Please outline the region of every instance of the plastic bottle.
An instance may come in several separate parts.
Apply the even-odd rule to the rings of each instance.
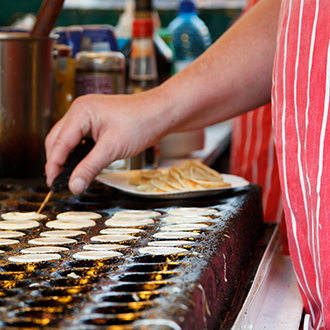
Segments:
[[[125,7],[124,11],[119,18],[118,24],[117,25],[115,29],[115,33],[117,38],[117,42],[119,51],[122,51],[126,45],[131,40],[132,36],[132,25],[134,20],[135,10],[135,2],[132,0],[126,0]]]
[[[211,39],[209,31],[204,22],[198,17],[196,5],[193,0],[182,0],[179,8],[179,12],[176,18],[170,23],[168,27],[173,36],[173,41],[176,57],[176,67],[177,71],[180,71],[190,64],[195,59],[205,51],[211,45]]]
[[[173,40],[173,44],[175,51],[175,69],[177,72],[182,70],[186,67],[209,47],[211,43],[211,39],[209,31],[206,25],[198,16],[196,6],[192,0],[181,0],[178,16],[169,24],[168,29],[172,34]],[[204,129],[194,130],[194,131],[170,134],[161,140],[161,157],[165,159],[168,158],[172,158],[189,157],[190,153],[195,150],[203,149],[204,145],[205,133]]]

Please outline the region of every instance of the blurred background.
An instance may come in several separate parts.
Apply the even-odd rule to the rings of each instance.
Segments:
[[[123,11],[125,4],[125,0],[66,0],[62,11],[56,23],[56,26],[61,26],[91,24],[109,24],[115,26],[117,23],[120,15]],[[239,15],[242,9],[245,5],[245,0],[198,0],[196,3],[199,10],[199,15],[209,28],[212,40],[215,41],[232,23]],[[0,26],[6,26],[11,25],[17,20],[30,13],[36,15],[42,2],[41,0],[13,0],[9,1],[3,1],[1,5],[0,18]],[[179,0],[153,0],[154,8],[158,11],[162,26],[167,26],[176,16]]]

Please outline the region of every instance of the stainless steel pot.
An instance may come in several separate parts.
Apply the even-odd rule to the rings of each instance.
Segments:
[[[44,140],[50,128],[52,118],[51,101],[52,92],[51,88],[52,54],[55,37],[31,38],[26,34],[10,33],[0,33],[0,177],[37,177],[43,175],[45,162]]]

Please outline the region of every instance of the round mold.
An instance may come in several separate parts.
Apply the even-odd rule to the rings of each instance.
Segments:
[[[0,288],[3,289],[9,289],[24,288],[29,286],[32,282],[27,280],[1,280],[0,283]]]
[[[0,281],[5,280],[20,280],[31,277],[36,275],[34,271],[16,271],[12,272],[0,272]]]
[[[111,266],[119,262],[122,259],[119,257],[114,257],[106,259],[86,260],[73,260],[68,262],[68,267],[75,268],[102,268],[107,267],[111,268]]]
[[[50,325],[55,319],[56,315],[54,314],[50,314],[49,312],[45,312],[41,310],[32,308],[24,308],[22,309],[16,310],[9,313],[8,312],[8,316],[3,319],[4,323],[8,326],[20,328],[31,328],[36,327],[38,328]]]
[[[139,273],[138,272],[134,273],[122,274],[118,277],[119,281],[124,282],[143,283],[153,281],[165,281],[175,276],[179,275],[179,273],[177,273],[169,271],[156,271],[158,272],[141,273],[143,272]]]
[[[76,287],[72,287],[64,288],[63,287],[59,288],[51,287],[42,289],[37,291],[37,296],[42,297],[57,297],[57,299],[59,299],[64,302],[67,301],[71,301],[72,297],[76,295],[88,293],[88,288],[85,286],[74,286]]]
[[[89,277],[85,276],[87,277],[72,278],[74,277],[63,277],[52,279],[49,280],[49,282],[52,287],[65,287],[80,286],[89,285],[95,283],[99,280],[98,277]]]
[[[30,307],[30,308],[55,307],[63,307],[65,304],[67,309],[69,303],[72,302],[73,298],[71,295],[67,295],[69,296],[63,296],[59,297],[59,296],[44,297],[40,297],[29,300],[24,300],[24,305]]]
[[[149,302],[141,301],[137,301],[139,302],[121,303],[114,303],[108,302],[96,304],[98,305],[89,309],[90,313],[103,314],[111,314],[132,313],[139,312],[143,311],[148,310],[155,306],[155,303],[150,301]]]
[[[125,292],[125,293],[129,292],[150,291],[158,290],[163,288],[164,287],[172,283],[170,283],[166,281],[157,281],[157,282],[137,283],[131,283],[117,284],[109,287],[110,292],[111,291],[118,292]]]
[[[109,292],[101,294],[98,295],[94,297],[94,300],[98,302],[106,302],[127,303],[139,301],[151,301],[164,295],[160,292],[156,291],[137,291],[129,293],[125,292]]]
[[[177,254],[173,255],[149,255],[134,257],[134,258],[135,263],[154,263],[158,264],[170,262],[175,261],[180,261],[185,259],[190,254]]]
[[[99,276],[100,272],[99,273],[99,269],[95,268],[70,268],[70,269],[58,271],[56,271],[50,275],[54,276],[65,277],[69,277],[74,278]]]
[[[175,262],[171,262],[172,263],[147,264],[136,264],[130,265],[125,268],[125,272],[141,272],[145,273],[148,272],[163,271],[167,271],[175,269],[182,265],[182,263]]]
[[[136,315],[132,313],[127,313],[125,314],[114,315],[96,314],[91,314],[87,316],[83,317],[79,320],[79,323],[86,325],[94,325],[99,327],[110,326],[119,326],[129,324],[134,321],[140,318]]]
[[[57,260],[53,259],[48,261],[30,262],[8,262],[0,267],[0,271],[5,272],[32,272],[38,270],[52,269],[54,267],[58,265],[58,264]]]

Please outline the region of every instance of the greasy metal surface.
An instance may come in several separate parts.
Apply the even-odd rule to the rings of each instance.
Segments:
[[[83,195],[78,198],[65,191],[54,195],[44,211],[48,218],[40,221],[41,226],[35,229],[21,230],[26,236],[18,238],[19,244],[0,247],[4,252],[0,257],[0,328],[7,329],[121,329],[126,330],[149,329],[217,329],[231,321],[230,310],[235,308],[233,303],[238,287],[242,287],[242,277],[248,267],[255,244],[262,231],[262,221],[260,195],[260,189],[256,186],[252,185],[243,189],[236,189],[213,197],[190,200],[160,201],[151,201],[128,197],[100,184],[95,184]],[[47,221],[55,219],[56,214],[67,210],[94,211],[103,215],[95,227],[81,229],[87,233],[74,238],[78,242],[64,246],[70,249],[61,253],[60,261],[22,264],[8,261],[8,257],[18,254],[22,248],[33,247],[28,241],[33,238],[40,237],[40,233],[49,229],[45,227]],[[175,255],[140,255],[139,249],[156,240],[153,236],[162,226],[162,220],[170,209],[179,206],[195,206],[215,208],[218,212],[207,222],[208,228],[193,232],[200,232],[200,237],[190,240],[193,244],[185,246],[188,252]],[[83,250],[84,244],[94,244],[89,240],[107,226],[103,224],[115,212],[123,209],[146,209],[159,211],[162,215],[154,220],[154,225],[138,227],[146,231],[140,234],[135,234],[136,240],[118,243],[129,245],[115,250],[124,253],[122,257],[94,260],[74,260],[72,254]],[[37,211],[48,189],[38,180],[19,181],[3,180],[0,183],[0,197],[1,213],[11,211]]]

